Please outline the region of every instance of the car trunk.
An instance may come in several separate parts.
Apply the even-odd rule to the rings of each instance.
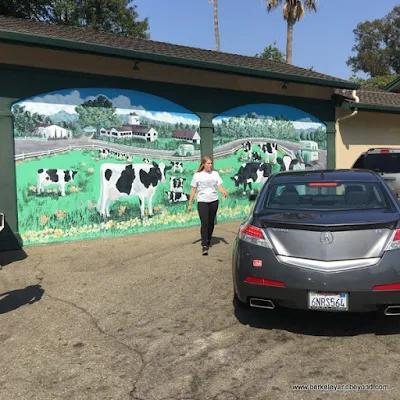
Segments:
[[[264,214],[257,218],[274,247],[277,255],[323,261],[336,261],[380,257],[398,223],[398,214],[386,211],[351,212],[285,212]]]

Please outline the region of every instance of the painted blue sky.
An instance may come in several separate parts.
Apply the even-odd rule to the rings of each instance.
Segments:
[[[251,104],[239,107],[226,111],[214,119],[217,121],[227,117],[238,116],[245,116],[249,113],[254,113],[263,118],[267,118],[270,117],[274,118],[283,114],[288,119],[294,121],[301,121],[321,123],[321,122],[313,116],[303,111],[289,106],[276,104]]]
[[[320,0],[317,13],[307,13],[304,19],[294,26],[293,64],[305,68],[314,67],[316,71],[348,80],[352,73],[345,61],[351,56],[354,39],[353,31],[358,23],[383,17],[392,10],[395,5],[399,4],[399,0]],[[221,45],[221,51],[252,56],[263,51],[264,48],[275,41],[282,52],[286,50],[286,25],[282,16],[282,8],[267,14],[265,0],[219,0],[219,22]],[[135,0],[140,18],[149,17],[151,39],[153,40],[214,50],[215,46],[213,20],[213,5],[207,0]]]
[[[134,111],[139,115],[161,121],[174,123],[179,122],[191,124],[199,124],[199,117],[181,106],[163,98],[149,94],[131,90],[102,88],[81,88],[77,89],[70,89],[34,96],[17,103],[23,105],[29,111],[47,115],[52,115],[62,111],[75,114],[75,107],[88,100],[93,99],[100,95],[104,95],[111,100],[116,108],[118,113],[125,114]]]

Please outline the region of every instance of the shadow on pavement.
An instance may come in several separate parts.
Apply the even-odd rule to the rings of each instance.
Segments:
[[[224,238],[218,237],[212,237],[211,241],[211,245],[213,246],[218,244],[223,243],[227,245],[229,244]],[[201,238],[199,238],[199,239],[191,243],[194,244],[201,243]]]
[[[0,294],[0,314],[4,314],[17,309],[22,306],[27,305],[33,304],[41,299],[44,293],[44,289],[39,285],[32,285],[22,289],[18,289],[6,292]]]
[[[22,249],[17,249],[19,250],[14,250],[2,252],[0,252],[0,267],[2,267],[10,264],[14,262],[23,260],[27,258],[28,257],[24,250]]]
[[[233,300],[234,312],[237,319],[241,324],[250,326],[254,328],[269,330],[285,330],[292,333],[314,336],[339,337],[344,336],[355,336],[363,334],[388,335],[400,333],[400,317],[392,316],[386,316],[382,314],[370,312],[366,313],[345,313],[324,312],[279,308],[274,310],[260,309],[243,306],[238,306],[235,300]]]

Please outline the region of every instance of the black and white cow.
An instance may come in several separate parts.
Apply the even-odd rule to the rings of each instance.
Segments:
[[[242,145],[243,151],[246,153],[250,152],[252,149],[252,142],[250,141],[245,141],[247,142],[243,142]]]
[[[185,180],[186,182],[186,178],[178,177],[180,178],[172,177],[170,179],[170,191],[177,192],[183,192],[183,186]]]
[[[165,184],[165,171],[166,167],[164,163],[158,164],[154,162],[151,164],[131,164],[127,165],[106,163],[101,165],[100,172],[100,194],[97,206],[100,215],[110,217],[110,211],[109,209],[111,200],[117,200],[121,198],[130,198],[138,196],[140,201],[141,218],[145,217],[144,216],[145,199],[147,201],[149,216],[153,216],[153,208],[152,199],[160,182]]]
[[[247,184],[253,194],[252,183],[265,183],[268,178],[271,174],[272,168],[270,164],[266,163],[251,162],[242,165],[239,170],[235,176],[230,178],[235,181],[235,185],[236,189],[241,185],[243,185],[243,194],[246,194]]]
[[[151,164],[152,161],[148,158],[143,158],[142,161],[147,164]]]
[[[37,193],[39,194],[45,191],[43,188],[52,185],[57,185],[59,188],[60,193],[61,191],[61,196],[65,196],[65,188],[67,184],[73,182],[75,176],[78,172],[73,170],[51,169],[39,169],[37,172]]]
[[[182,192],[166,191],[167,199],[168,199],[170,203],[185,202],[187,202],[189,199],[189,194],[184,193]]]
[[[266,157],[265,156],[266,161],[267,159],[274,164],[276,164],[277,160],[278,143],[268,142],[261,145],[259,145],[261,149],[264,153]]]
[[[299,160],[295,158],[293,159],[291,156],[287,155],[282,156],[284,157],[279,157],[277,158],[277,162],[280,166],[280,171],[285,171],[294,170],[296,165],[299,163]]]
[[[259,152],[252,152],[252,160],[255,161],[261,161],[261,156]]]
[[[181,173],[183,173],[183,163],[181,162],[175,161],[171,161],[172,169],[171,168],[171,173],[175,174],[178,170]]]
[[[110,151],[108,149],[104,149],[102,148],[100,149],[99,150],[99,157],[104,159],[109,157],[110,155]]]

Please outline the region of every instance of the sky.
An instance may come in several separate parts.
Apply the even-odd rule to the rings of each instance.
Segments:
[[[314,67],[315,71],[348,80],[353,72],[346,64],[347,59],[351,56],[354,43],[353,31],[358,23],[383,17],[392,10],[394,6],[400,4],[399,0],[320,0],[317,13],[306,13],[306,17],[294,26],[293,55],[293,64],[305,68]],[[219,25],[221,44],[221,51],[231,53],[252,56],[263,51],[264,48],[276,41],[281,51],[286,51],[286,31],[287,27],[282,15],[282,7],[268,15],[263,0],[219,0]],[[151,39],[153,40],[214,50],[215,44],[213,17],[213,5],[207,0],[135,0],[140,18],[149,17]],[[361,72],[357,74],[365,79],[366,75]]]

